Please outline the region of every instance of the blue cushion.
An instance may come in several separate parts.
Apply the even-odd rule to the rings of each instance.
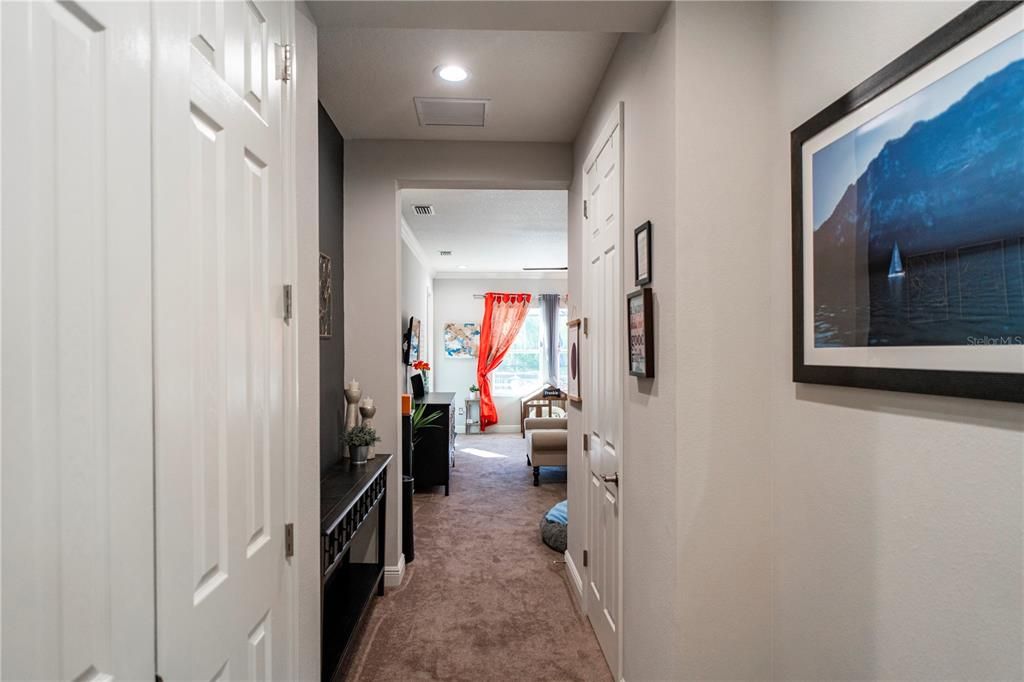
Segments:
[[[564,525],[567,525],[568,521],[568,515],[567,500],[563,500],[555,505],[546,513],[545,518],[546,520]]]

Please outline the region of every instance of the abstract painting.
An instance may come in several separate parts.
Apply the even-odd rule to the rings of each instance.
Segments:
[[[459,323],[449,322],[444,325],[444,348],[445,356],[449,358],[474,358],[478,356],[479,352],[480,329],[478,323]]]
[[[320,252],[319,257],[319,334],[321,338],[331,338],[333,330],[332,299],[332,281],[331,258]]]
[[[793,132],[794,380],[799,381],[1024,401],[1024,8],[1018,3],[978,3]]]

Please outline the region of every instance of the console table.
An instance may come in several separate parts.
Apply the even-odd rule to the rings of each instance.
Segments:
[[[455,442],[455,393],[443,392],[434,392],[414,400],[418,404],[425,405],[424,416],[434,413],[441,413],[440,417],[432,423],[437,427],[430,426],[421,430],[419,439],[413,447],[413,472],[416,490],[425,490],[430,487],[444,485],[446,497],[450,488],[450,469],[454,464]]]
[[[380,454],[363,465],[352,465],[347,459],[327,471],[321,482],[321,576],[322,680],[326,682],[340,678],[342,669],[374,593],[383,596],[384,586],[387,479],[387,467],[392,459],[391,455]],[[376,528],[376,561],[367,561],[367,552],[374,549],[370,541]],[[377,527],[372,524],[371,515],[376,509]]]

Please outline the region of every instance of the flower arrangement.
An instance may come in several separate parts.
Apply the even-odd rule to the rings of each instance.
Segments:
[[[417,360],[412,365],[412,369],[419,371],[423,379],[424,390],[429,391],[429,377],[428,372],[432,369],[429,363],[423,360]]]

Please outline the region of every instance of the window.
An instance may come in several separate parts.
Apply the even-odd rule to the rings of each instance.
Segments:
[[[491,375],[492,390],[494,395],[519,397],[539,388],[547,381],[547,354],[546,341],[540,307],[530,307],[523,326],[501,364]],[[558,383],[563,389],[567,387],[568,357],[567,314],[566,308],[560,308],[558,314]]]
[[[543,382],[542,325],[539,307],[531,307],[522,328],[512,346],[499,366],[491,375],[492,390],[495,395],[504,396],[521,396],[539,387]]]

